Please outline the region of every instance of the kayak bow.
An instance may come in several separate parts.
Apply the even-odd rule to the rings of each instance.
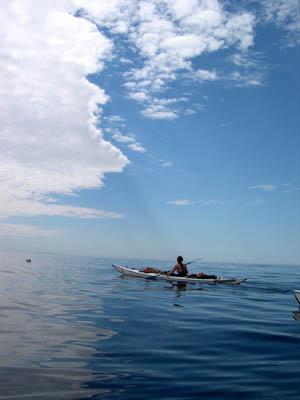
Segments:
[[[136,277],[148,279],[153,279],[157,278],[160,274],[152,273],[145,273],[135,268],[131,268],[113,264],[112,266],[119,272],[123,275],[126,276]]]

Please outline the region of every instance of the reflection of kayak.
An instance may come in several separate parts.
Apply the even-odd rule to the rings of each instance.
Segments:
[[[131,268],[113,264],[112,266],[119,272],[123,275],[127,276],[143,278],[149,279],[153,279],[157,278],[160,274],[154,273],[146,273],[137,269],[133,268]]]
[[[164,274],[152,273],[146,273],[137,269],[122,266],[113,264],[112,266],[119,272],[123,275],[127,276],[143,278],[150,279],[158,279],[165,280],[169,282],[180,283],[187,283],[210,284],[239,284],[245,281],[248,278],[227,278],[219,277],[215,279],[192,278],[184,277],[169,276]]]
[[[239,284],[245,281],[246,281],[247,278],[231,278],[217,277],[216,279],[196,278],[183,277],[169,276],[161,276],[165,279],[170,282],[185,283],[209,284]]]
[[[294,294],[299,304],[300,304],[300,290],[294,290]]]

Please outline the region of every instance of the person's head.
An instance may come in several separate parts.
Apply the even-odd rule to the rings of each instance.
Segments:
[[[183,257],[182,256],[178,256],[177,259],[177,260],[178,263],[182,263],[183,261]]]

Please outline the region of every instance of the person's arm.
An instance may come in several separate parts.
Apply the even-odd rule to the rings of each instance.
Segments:
[[[177,267],[177,265],[174,265],[173,269],[167,273],[167,275],[171,275],[172,274],[176,271]]]

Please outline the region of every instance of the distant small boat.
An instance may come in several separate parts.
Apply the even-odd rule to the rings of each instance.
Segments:
[[[27,264],[28,263],[31,263],[31,259],[29,258],[30,259],[26,259]]]
[[[300,304],[300,290],[294,290],[294,294],[299,304]]]

